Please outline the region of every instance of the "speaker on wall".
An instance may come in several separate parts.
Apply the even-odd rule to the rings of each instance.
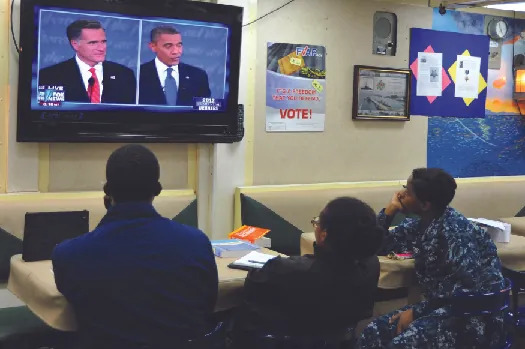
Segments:
[[[373,34],[373,54],[395,56],[397,43],[397,17],[394,13],[377,11],[374,15]]]

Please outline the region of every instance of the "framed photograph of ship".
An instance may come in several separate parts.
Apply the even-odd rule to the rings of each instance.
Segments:
[[[409,106],[411,73],[410,70],[384,68],[356,65],[354,69],[353,110],[352,119],[381,120],[391,120],[406,121],[410,120]]]

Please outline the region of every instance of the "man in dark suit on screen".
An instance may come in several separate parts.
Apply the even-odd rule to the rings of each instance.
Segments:
[[[39,73],[39,85],[63,86],[65,94],[65,102],[101,103],[136,104],[136,79],[133,71],[123,65],[105,60],[107,45],[106,34],[100,22],[92,20],[76,20],[67,27],[67,36],[71,46],[76,54],[73,58],[43,69]]]
[[[180,62],[183,51],[183,46],[181,34],[172,26],[160,26],[153,29],[151,32],[149,47],[156,55],[155,59],[141,65],[140,71],[139,88],[139,104],[193,106],[193,97],[210,97],[210,92],[207,73],[202,69]]]

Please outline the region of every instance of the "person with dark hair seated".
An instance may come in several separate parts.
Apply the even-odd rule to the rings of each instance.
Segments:
[[[356,198],[342,197],[330,202],[312,222],[315,229],[315,237],[314,254],[287,258],[278,257],[267,262],[260,270],[251,270],[246,279],[244,289],[247,304],[238,322],[242,329],[239,341],[248,341],[255,333],[267,331],[275,335],[320,336],[327,334],[339,333],[355,325],[360,320],[371,316],[374,304],[374,298],[379,276],[379,263],[376,253],[381,246],[385,230],[377,224],[375,212],[366,204]],[[249,347],[245,342],[236,347]]]
[[[496,247],[488,234],[457,211],[448,206],[454,197],[457,186],[454,178],[440,168],[421,168],[413,170],[403,191],[395,193],[390,203],[379,215],[378,220],[384,227],[388,227],[394,215],[399,212],[416,214],[419,218],[406,219],[388,233],[382,253],[394,253],[412,252],[415,260],[416,277],[425,297],[425,301],[410,305],[392,313],[380,317],[374,321],[363,331],[359,343],[360,348],[497,348],[506,341],[503,314],[468,317],[461,322],[452,316],[449,299],[461,293],[472,292],[498,292],[505,287]]]
[[[159,216],[151,202],[161,191],[159,180],[160,170],[158,160],[150,150],[140,145],[126,145],[114,151],[108,159],[106,167],[105,201],[108,211],[94,231],[74,239],[63,242],[55,248],[52,258],[57,288],[73,306],[77,317],[79,333],[83,348],[89,349],[146,348],[155,349],[182,348],[188,339],[198,338],[214,327],[212,320],[218,289],[217,269],[210,241],[202,231]]]

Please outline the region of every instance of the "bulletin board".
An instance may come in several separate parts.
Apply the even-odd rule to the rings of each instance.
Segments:
[[[410,34],[410,45],[409,62],[412,73],[411,104],[411,115],[471,118],[484,118],[487,93],[488,58],[489,50],[489,37],[485,35],[476,35],[412,28]],[[418,56],[419,52],[442,53],[441,82],[441,96],[417,96],[418,87],[419,67]],[[456,97],[456,84],[458,61],[458,55],[480,57],[480,67],[478,79],[478,98],[466,98]]]

